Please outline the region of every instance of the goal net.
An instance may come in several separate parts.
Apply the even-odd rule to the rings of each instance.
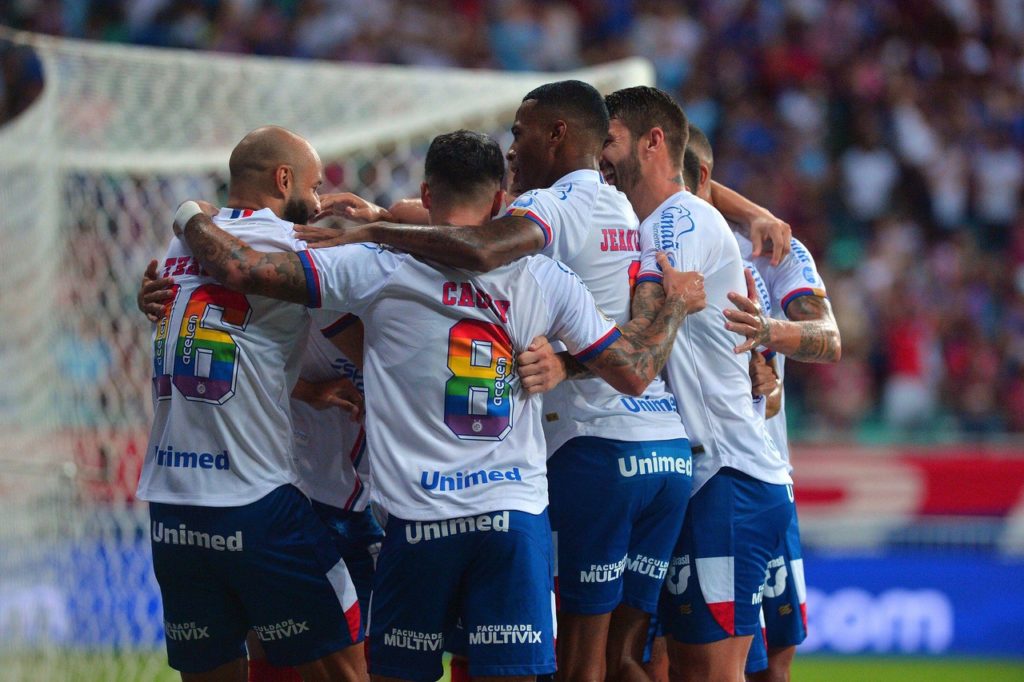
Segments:
[[[229,150],[249,130],[272,122],[307,136],[325,161],[326,191],[345,188],[384,204],[417,194],[427,142],[436,134],[462,127],[490,132],[507,148],[507,130],[524,93],[543,82],[571,77],[588,81],[603,92],[653,81],[650,65],[638,59],[565,74],[510,73],[296,61],[84,43],[13,32],[0,27],[0,50],[42,70],[43,87],[37,100],[23,113],[0,128],[0,476],[0,671],[3,679],[160,679],[166,669],[162,655],[162,618],[149,555],[145,506],[132,499],[150,423],[150,326],[135,309],[135,291],[146,263],[164,253],[175,207],[185,197],[225,200]]]

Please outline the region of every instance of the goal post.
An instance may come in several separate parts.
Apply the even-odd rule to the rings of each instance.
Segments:
[[[17,51],[41,67],[44,88],[27,111],[0,127],[0,410],[0,667],[5,679],[49,679],[75,655],[99,667],[96,679],[157,679],[153,673],[123,666],[141,665],[110,650],[161,649],[162,628],[158,597],[150,563],[145,507],[132,499],[152,415],[150,326],[135,309],[135,292],[145,265],[165,252],[174,209],[185,197],[225,200],[229,152],[247,131],[265,124],[280,124],[308,138],[325,162],[325,192],[345,189],[383,203],[418,194],[426,146],[435,134],[463,127],[490,132],[506,147],[513,115],[525,93],[539,84],[572,77],[590,82],[603,92],[654,81],[651,64],[637,58],[567,73],[518,73],[305,61],[90,43],[0,29],[0,49]]]

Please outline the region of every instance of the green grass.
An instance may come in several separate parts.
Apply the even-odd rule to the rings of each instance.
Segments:
[[[1024,682],[1024,661],[941,658],[838,658],[798,656],[794,665],[792,680],[798,682]],[[10,655],[0,654],[0,680],[7,682],[142,682],[176,682],[180,677],[167,666],[163,652],[113,654],[64,652]]]
[[[792,678],[793,682],[1024,682],[1024,661],[947,658],[840,658],[804,656],[798,655],[794,663]]]

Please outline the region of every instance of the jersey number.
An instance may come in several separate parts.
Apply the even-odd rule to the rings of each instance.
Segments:
[[[158,399],[170,398],[172,384],[186,400],[222,404],[234,395],[238,354],[238,348],[230,332],[222,328],[245,329],[251,317],[251,308],[245,296],[215,284],[204,284],[193,291],[186,304],[174,350],[171,372],[166,371],[166,347],[171,316],[170,311],[159,321],[154,342],[154,382]]]
[[[462,440],[502,440],[512,429],[513,399],[510,383],[513,363],[512,343],[506,331],[498,325],[474,319],[463,319],[452,327],[449,334],[448,367],[453,376],[446,382],[444,420],[449,429]]]

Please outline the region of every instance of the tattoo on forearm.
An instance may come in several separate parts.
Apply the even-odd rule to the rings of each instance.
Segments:
[[[819,362],[823,363],[834,362],[839,359],[841,346],[840,335],[829,302],[824,298],[817,296],[801,296],[791,302],[785,312],[791,321],[799,323],[800,331],[800,340],[797,352],[790,355],[792,359],[805,362]]]
[[[210,275],[230,288],[250,293],[298,303],[308,303],[305,275],[301,262],[295,253],[286,252],[268,253],[255,251],[240,240],[218,227],[207,216],[197,216],[187,223],[184,236],[194,255]]]
[[[573,380],[592,378],[595,376],[585,365],[577,360],[571,354],[567,353],[561,353],[566,372],[566,379]]]
[[[642,331],[623,329],[622,343],[616,343],[594,361],[595,366],[602,369],[609,369],[623,367],[631,369],[644,383],[648,383],[658,375],[664,366],[671,351],[679,325],[686,316],[686,308],[681,298],[666,302],[650,325]]]

